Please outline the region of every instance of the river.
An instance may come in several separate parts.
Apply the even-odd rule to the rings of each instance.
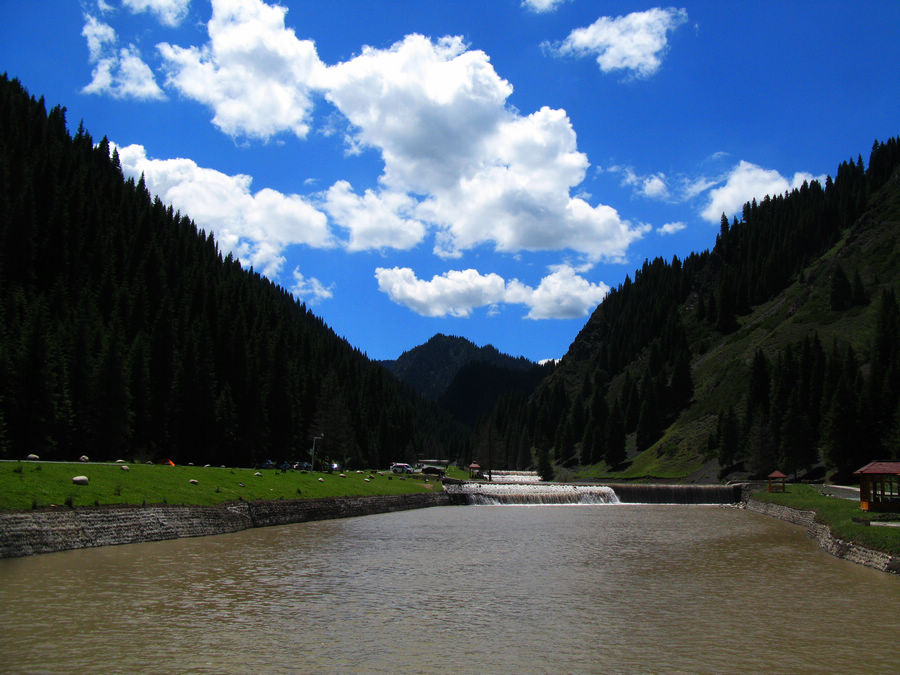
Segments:
[[[607,505],[603,506],[472,506],[444,507],[251,530],[227,535],[73,551],[0,561],[0,670],[7,672],[262,672],[356,673],[437,672],[472,673],[647,672],[895,672],[900,621],[900,578],[830,557],[818,549],[799,527],[731,507]]]

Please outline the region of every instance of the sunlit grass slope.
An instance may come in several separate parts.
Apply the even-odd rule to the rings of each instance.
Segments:
[[[53,505],[86,506],[114,504],[163,504],[210,505],[224,502],[275,499],[310,499],[332,497],[408,494],[442,490],[440,482],[431,478],[426,483],[421,475],[403,477],[373,472],[347,472],[343,478],[339,473],[306,473],[268,469],[256,469],[127,464],[127,471],[119,464],[21,462],[0,462],[0,510],[28,509]],[[90,483],[85,486],[73,484],[72,477],[86,475]]]

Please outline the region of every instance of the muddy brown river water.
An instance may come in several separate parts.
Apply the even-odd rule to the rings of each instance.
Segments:
[[[580,506],[471,506],[443,507],[243,531],[236,534],[65,552],[0,561],[0,672],[396,673],[779,672],[803,673],[896,672],[900,624],[900,578],[836,559],[820,551],[799,527],[729,507],[622,505]]]

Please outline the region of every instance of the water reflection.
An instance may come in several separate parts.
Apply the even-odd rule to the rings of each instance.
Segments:
[[[786,672],[891,671],[894,665],[892,649],[868,650],[866,644],[897,644],[900,579],[835,559],[819,551],[801,529],[761,516],[723,507],[664,507],[620,505],[516,508],[448,507],[247,531],[231,535],[59,553],[0,562],[0,662],[10,671],[245,672],[590,672],[605,671]],[[857,620],[865,605],[867,621]]]

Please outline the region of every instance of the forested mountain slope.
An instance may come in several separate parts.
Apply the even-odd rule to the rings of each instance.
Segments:
[[[514,357],[500,352],[491,345],[479,347],[465,338],[437,334],[425,343],[405,352],[397,360],[381,362],[402,381],[439,405],[456,419],[471,428],[484,416],[490,414],[500,400],[507,397],[525,400],[554,368],[552,363],[540,365],[521,357]],[[465,464],[471,459],[468,454],[458,459]]]
[[[463,367],[474,362],[479,362],[514,371],[528,371],[538,365],[522,357],[514,357],[501,353],[491,345],[479,346],[462,337],[436,334],[425,343],[403,353],[395,360],[381,362],[402,381],[430,400],[436,400],[442,396]]]
[[[590,476],[710,479],[766,473],[777,467],[800,474],[822,465],[844,477],[870,459],[897,456],[900,438],[900,328],[896,298],[900,292],[900,143],[894,138],[873,146],[867,169],[860,158],[840,164],[835,178],[746,204],[740,220],[723,218],[714,249],[684,259],[648,261],[608,295],[576,338],[561,363],[523,407],[500,410],[480,430],[475,446],[483,455],[489,438],[492,456],[510,463],[538,462]]]
[[[171,459],[182,462],[248,465],[268,459],[307,459],[312,437],[324,435],[316,453],[347,465],[376,467],[421,454],[454,458],[467,439],[447,415],[409,390],[347,343],[282,288],[220,253],[212,236],[197,230],[190,218],[153,199],[142,181],[124,180],[117,156],[105,138],[96,144],[82,127],[70,137],[62,107],[47,112],[43,100],[31,98],[18,82],[3,75],[0,79],[0,378],[0,457],[20,457],[33,452],[46,459],[73,459],[84,453],[94,458]]]

